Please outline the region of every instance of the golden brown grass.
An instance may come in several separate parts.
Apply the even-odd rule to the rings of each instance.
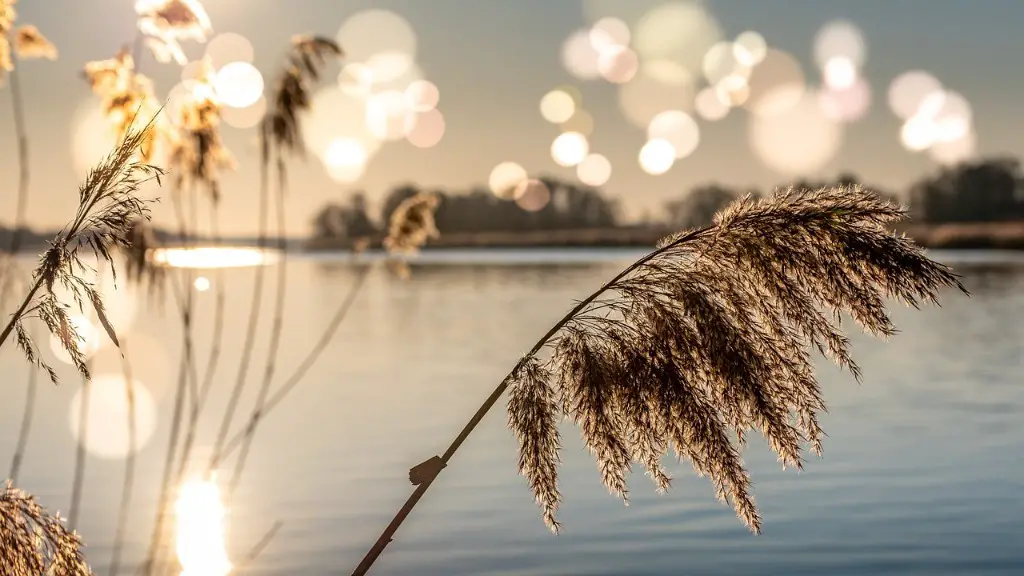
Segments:
[[[76,304],[81,312],[88,306],[97,314],[110,339],[120,347],[119,339],[105,316],[103,303],[95,286],[85,279],[91,269],[79,253],[83,249],[90,251],[99,262],[113,266],[113,254],[129,245],[132,222],[149,217],[148,201],[139,197],[140,187],[154,178],[158,183],[163,170],[136,160],[138,149],[148,137],[154,125],[150,121],[141,130],[129,127],[125,138],[111,154],[89,173],[79,191],[79,205],[73,220],[61,230],[43,255],[35,272],[32,287],[0,335],[0,347],[13,332],[26,359],[44,368],[53,382],[57,382],[55,371],[40,359],[34,340],[23,324],[30,318],[38,318],[58,339],[85,379],[90,376],[79,345],[79,338],[69,318],[69,309]],[[13,576],[34,576],[39,574],[72,575],[92,574],[83,557],[79,536],[65,526],[60,518],[49,515],[37,505],[32,497],[14,488],[9,482],[0,497],[0,563],[4,573]],[[64,287],[74,302],[61,301],[54,287]]]
[[[870,333],[883,338],[896,333],[884,307],[887,297],[914,306],[935,300],[944,287],[964,289],[951,269],[926,258],[922,249],[888,227],[905,216],[905,210],[855,186],[808,191],[781,190],[762,200],[744,198],[718,214],[713,226],[676,233],[576,305],[531,348],[475,414],[442,456],[429,459],[411,472],[416,489],[353,574],[365,574],[430,485],[487,412],[508,390],[508,425],[520,441],[519,469],[532,489],[548,527],[558,531],[560,421],[567,417],[579,427],[584,442],[595,458],[602,481],[611,493],[627,499],[626,475],[635,461],[645,468],[658,490],[667,490],[671,481],[660,460],[670,450],[713,483],[718,498],[731,504],[742,521],[757,533],[763,524],[740,453],[750,431],[761,434],[785,467],[801,468],[805,444],[820,455],[823,435],[817,416],[826,406],[811,366],[811,350],[826,355],[859,378],[860,372],[836,323],[844,312]]]

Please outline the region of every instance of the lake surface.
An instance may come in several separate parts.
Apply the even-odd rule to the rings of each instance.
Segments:
[[[960,271],[973,297],[946,292],[939,307],[892,309],[900,334],[885,343],[854,332],[854,355],[865,372],[862,385],[822,360],[819,373],[831,412],[823,417],[827,437],[823,459],[811,458],[803,473],[783,472],[763,444],[753,440],[746,456],[765,521],[763,535],[753,537],[687,465],[673,463],[674,487],[661,497],[641,471],[632,475],[630,507],[606,493],[576,430],[566,429],[561,483],[563,535],[553,536],[545,528],[524,479],[516,474],[517,446],[507,427],[503,398],[464,445],[397,534],[371,573],[401,575],[865,575],[1024,574],[1024,256],[989,253],[934,253]],[[575,300],[585,296],[640,253],[627,251],[508,251],[427,253],[404,283],[376,265],[328,351],[301,384],[261,426],[228,519],[228,552],[237,562],[278,519],[284,526],[248,572],[254,574],[348,574],[411,492],[407,469],[444,449],[517,360]],[[133,370],[155,401],[155,431],[142,449],[125,560],[131,569],[145,556],[169,430],[181,343],[174,305],[152,310],[141,302],[133,316],[116,305]],[[81,385],[68,365],[59,364],[63,382],[58,388],[41,379],[36,415],[19,484],[50,509],[68,510],[76,444],[72,429],[73,397]],[[318,254],[289,261],[288,305],[277,383],[301,362],[353,281],[355,271],[344,257]],[[88,459],[79,528],[87,542],[90,561],[97,574],[107,574],[124,460],[93,455]],[[227,292],[226,337],[210,402],[201,424],[199,447],[208,452],[238,368],[254,269],[230,269],[222,272]],[[10,462],[21,417],[28,367],[10,348],[0,355],[6,390],[0,405],[0,467]],[[273,275],[269,267],[264,318],[242,412],[251,410],[268,342]],[[197,342],[203,367],[209,350],[214,290],[198,293]],[[101,349],[95,360],[95,374],[120,375],[116,353]],[[97,426],[124,426],[99,419]],[[200,272],[217,283],[217,272]]]

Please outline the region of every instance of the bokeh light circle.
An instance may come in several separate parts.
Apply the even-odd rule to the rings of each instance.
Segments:
[[[795,105],[786,105],[783,113],[761,116],[750,115],[749,133],[751,144],[756,155],[770,168],[786,176],[807,176],[822,168],[836,156],[842,140],[842,125],[826,116],[821,107],[818,95],[807,91]],[[790,99],[791,95],[784,86],[764,96],[765,105],[776,106],[772,99]]]
[[[870,108],[872,96],[870,86],[864,78],[857,78],[851,87],[843,89],[826,88],[819,93],[820,103],[825,114],[829,119],[848,123],[858,121],[866,115]]]
[[[749,30],[743,32],[738,35],[732,45],[735,59],[743,65],[749,67],[753,67],[759,64],[765,58],[768,47],[765,38],[759,33],[755,31]]]
[[[323,160],[324,165],[331,179],[340,183],[351,183],[359,180],[364,173],[369,159],[369,154],[361,141],[348,137],[338,137],[331,141],[325,149]]]
[[[591,41],[589,30],[582,29],[574,32],[563,42],[561,50],[561,61],[564,68],[575,77],[582,80],[592,80],[600,77],[598,62],[600,54]]]
[[[695,120],[686,112],[679,110],[670,110],[660,113],[652,119],[647,131],[648,140],[665,140],[671,144],[675,152],[675,159],[681,159],[690,155],[697,149],[700,138],[699,128]]]
[[[827,61],[823,68],[823,75],[826,87],[840,90],[850,88],[857,81],[859,74],[857,67],[852,60],[845,56],[834,56]]]
[[[442,113],[435,108],[424,112],[420,112],[410,116],[412,125],[406,132],[406,138],[411,145],[420,148],[432,148],[441,142],[446,130],[446,122]]]
[[[369,9],[355,13],[344,21],[336,36],[336,40],[345,52],[347,61],[358,62],[365,62],[375,55],[386,52],[398,52],[415,59],[417,52],[417,37],[412,27],[406,19],[392,11],[380,9]]]
[[[704,119],[710,121],[716,121],[724,119],[728,114],[730,110],[729,104],[719,97],[717,90],[713,87],[704,87],[696,96],[694,106],[695,112]]]
[[[346,94],[342,88],[337,86],[327,86],[314,93],[311,98],[309,110],[301,112],[300,119],[303,126],[302,134],[305,146],[313,154],[322,159],[329,146],[339,137],[354,139],[360,144],[369,157],[376,153],[381,145],[381,140],[374,136],[367,124],[366,111],[366,102],[357,96]]]
[[[843,20],[834,20],[827,23],[819,30],[814,39],[814,54],[815,60],[820,67],[824,67],[828,61],[836,57],[847,57],[858,70],[863,65],[866,59],[866,44],[861,31],[856,25],[851,22]]]
[[[264,90],[264,80],[261,73],[251,64],[247,62],[232,62],[224,66],[217,71],[213,82],[218,97],[225,105],[236,108],[246,108],[256,103],[263,94]]]
[[[589,152],[589,143],[586,136],[578,132],[564,132],[555,138],[551,146],[551,155],[554,161],[561,166],[566,167],[574,166],[582,162]]]
[[[132,386],[134,410],[130,410],[126,384],[123,377],[108,375],[97,375],[86,385],[77,387],[69,411],[69,427],[75,440],[94,456],[106,459],[119,459],[130,455],[132,446],[130,441],[128,416],[134,413],[135,427],[135,452],[141,451],[153,437],[157,426],[157,413],[153,396],[146,387],[136,380]],[[85,403],[87,423],[84,438],[79,437],[83,403]]]
[[[610,160],[602,154],[591,153],[584,160],[577,165],[577,176],[580,181],[588,186],[599,187],[604,185],[609,181],[612,171],[612,166]]]
[[[67,317],[77,336],[75,340],[75,346],[84,359],[88,359],[95,355],[104,345],[106,337],[101,328],[84,315],[80,314],[72,314]],[[49,337],[50,343],[50,349],[56,359],[65,364],[73,364],[71,356],[65,349],[60,339],[52,333]]]
[[[536,212],[544,209],[551,202],[551,192],[547,185],[539,179],[534,178],[530,178],[520,182],[513,191],[515,204],[522,209],[529,212]]]
[[[245,36],[232,32],[224,32],[213,37],[206,45],[205,56],[209,57],[212,65],[215,70],[231,62],[243,62],[252,63],[254,58],[254,48],[252,44]]]
[[[642,60],[666,60],[678,64],[693,74],[699,73],[704,55],[711,47],[722,38],[722,30],[717,20],[701,3],[674,1],[664,3],[648,12],[637,22],[633,36],[633,47]]]
[[[497,164],[491,171],[488,181],[489,188],[495,196],[504,199],[514,199],[517,186],[528,178],[528,173],[520,164],[509,161]]]
[[[637,54],[628,47],[617,46],[605,49],[601,53],[598,60],[598,69],[601,76],[609,82],[616,84],[623,84],[630,81],[637,73],[640,64]]]
[[[546,93],[540,100],[540,111],[543,118],[547,121],[554,124],[560,124],[570,119],[576,111],[576,103],[573,97],[565,91],[559,89],[555,89]]]
[[[404,93],[396,90],[390,90],[373,94],[366,103],[366,123],[370,133],[380,140],[389,141],[396,141],[405,137],[410,124],[409,119],[411,112],[408,107],[408,103]]]
[[[930,73],[922,70],[913,70],[902,73],[891,82],[888,92],[888,103],[890,108],[896,116],[904,120],[908,119],[917,113],[922,104],[929,95],[942,90],[942,83]]]
[[[947,166],[951,166],[968,161],[974,157],[976,153],[977,143],[977,135],[973,130],[969,130],[960,137],[952,140],[935,142],[928,151],[929,156],[938,163]]]
[[[656,139],[647,141],[640,151],[638,158],[641,168],[650,175],[660,175],[669,171],[674,164],[676,157],[676,151],[669,141],[662,139]]]
[[[742,106],[755,115],[773,115],[785,113],[788,109],[801,101],[806,89],[806,78],[798,60],[792,54],[776,49],[769,49],[763,61],[753,70],[747,83],[749,87],[749,96]]]
[[[426,112],[434,109],[438,106],[440,99],[440,90],[435,84],[427,80],[416,80],[409,84],[404,93],[407,101],[408,107],[415,112]]]
[[[619,18],[613,17],[604,17],[595,22],[588,32],[589,39],[593,47],[600,53],[606,50],[614,48],[628,47],[631,40],[631,33],[628,24]]]
[[[693,104],[696,89],[691,81],[676,85],[668,85],[651,76],[647,68],[643,67],[629,82],[618,86],[618,105],[629,123],[638,128],[645,129],[656,115],[665,110],[672,109],[689,110]]]
[[[732,42],[722,41],[715,44],[706,52],[702,61],[702,72],[708,83],[713,85],[730,76],[739,76],[748,79],[751,72],[751,67],[743,63],[736,55],[737,51]]]

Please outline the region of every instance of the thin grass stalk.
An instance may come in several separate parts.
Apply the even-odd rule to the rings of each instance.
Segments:
[[[710,228],[703,228],[686,234],[637,260],[576,305],[539,340],[525,356],[529,357],[535,355],[564,327],[578,314],[616,283],[660,254],[707,233]],[[367,573],[376,560],[384,550],[400,526],[432,484],[437,474],[419,484],[353,572],[353,576],[361,576]],[[483,418],[507,389],[510,380],[506,379],[501,382],[475,413],[440,458],[439,466],[445,467],[450,460]]]
[[[234,572],[237,574],[243,573],[250,565],[256,561],[259,557],[271,543],[284,525],[283,521],[277,520],[268,531],[252,548],[242,561],[234,567]]]
[[[126,456],[122,489],[122,498],[120,503],[114,540],[112,548],[109,572],[111,576],[116,576],[119,572],[123,547],[131,505],[136,464],[137,432],[135,386],[132,369],[128,356],[127,342],[122,337],[121,344],[121,367],[125,385],[125,392],[127,411],[128,452]]]
[[[174,462],[187,392],[186,373],[180,370],[176,390],[170,430],[163,471],[156,518],[145,563],[140,567],[140,571],[151,576],[155,568],[155,562],[161,540],[167,513]]]
[[[263,377],[252,414],[259,414],[264,408],[275,372],[283,326],[288,272],[286,216],[286,205],[285,198],[287,183],[287,174],[283,164],[284,160],[278,151],[277,159],[278,173],[278,192],[276,196],[276,220],[278,240],[277,244],[280,259],[277,264],[277,278],[276,295],[270,340]],[[227,502],[231,502],[235,491],[241,479],[254,436],[254,429],[247,437],[241,448],[226,496]]]
[[[19,70],[17,63],[16,51],[12,50],[10,56],[15,68],[8,73],[9,83],[11,94],[12,110],[17,142],[17,152],[19,168],[18,187],[15,212],[14,230],[10,246],[10,253],[13,257],[20,249],[22,244],[28,200],[28,192],[30,184],[29,141],[26,125]]]
[[[181,272],[182,282],[179,289],[184,293],[184,304],[181,315],[183,334],[183,357],[179,366],[182,376],[186,382],[189,411],[187,427],[183,429],[179,421],[176,426],[175,440],[169,447],[167,462],[172,464],[177,457],[179,463],[176,472],[170,476],[165,476],[172,484],[161,488],[160,514],[165,518],[170,504],[171,487],[179,485],[183,479],[189,455],[194,441],[194,433],[199,417],[199,387],[196,367],[193,335],[194,305],[194,270],[187,266]],[[174,208],[179,230],[179,236],[186,249],[194,248],[196,244],[195,204],[198,196],[192,187],[182,189],[180,194],[173,199]],[[163,547],[163,522],[159,522],[159,531],[154,532],[157,542],[153,568],[163,566],[165,554],[170,552],[172,547]],[[187,218],[185,212],[185,202],[189,203],[191,217]],[[176,418],[184,418],[184,406],[182,412],[176,414]],[[180,456],[177,450],[180,442]]]
[[[25,298],[16,311],[12,314],[11,318],[0,333],[0,347],[4,344],[17,324],[31,304],[35,296],[43,286],[44,278],[39,275],[36,279]]]
[[[35,412],[37,390],[38,370],[34,367],[30,367],[27,383],[26,399],[22,415],[22,420],[8,477],[13,484],[17,484],[22,464],[26,453],[28,440]]]
[[[79,409],[78,441],[76,447],[72,488],[67,521],[69,530],[76,530],[78,521],[82,493],[84,482],[86,458],[86,443],[88,439],[89,421],[89,415],[92,387],[89,379],[82,376],[81,403]]]
[[[200,387],[200,411],[202,411],[212,385],[219,361],[221,353],[223,335],[225,303],[225,296],[222,267],[214,270],[215,296],[214,324],[212,336],[212,345],[205,369],[202,383]],[[211,200],[210,207],[211,230],[212,236],[212,244],[218,247],[222,245],[222,240],[219,229],[219,203]]]
[[[164,527],[168,513],[172,485],[183,476],[183,463],[175,467],[184,416],[185,402],[191,393],[189,419],[190,423],[197,418],[198,392],[193,360],[193,343],[191,334],[193,303],[191,269],[187,268],[182,271],[183,282],[175,288],[175,296],[181,310],[182,328],[182,357],[179,363],[178,380],[171,427],[165,459],[155,523],[146,560],[142,568],[150,575],[163,561],[163,554],[166,550],[162,547]],[[188,246],[191,242],[183,205],[184,188],[176,195],[172,195],[180,239],[183,245]],[[186,434],[183,444],[187,444],[192,436]],[[183,446],[181,450],[183,457],[189,447]]]
[[[246,380],[247,373],[251,360],[262,302],[264,275],[264,266],[258,265],[255,270],[255,276],[251,307],[249,313],[248,322],[238,374],[220,425],[207,471],[207,475],[213,472],[220,461],[220,455],[232,423]],[[269,143],[263,130],[259,130],[261,146],[260,180],[258,228],[258,249],[264,252],[267,242],[269,191]]]
[[[68,514],[68,526],[70,530],[76,530],[78,521],[82,494],[84,489],[85,471],[88,454],[86,450],[89,437],[89,416],[92,392],[92,384],[89,378],[82,376],[81,404],[79,414],[78,441],[76,448],[74,472],[71,497]],[[90,368],[90,374],[93,362],[92,357],[85,362]]]
[[[214,468],[252,435],[258,424],[295,389],[329,345],[338,329],[350,310],[370,271],[370,266],[363,266],[346,296],[325,328],[317,342],[299,365],[274,394],[268,398],[261,411],[252,414],[244,429],[238,432],[225,443],[221,451],[215,453],[212,467]]]

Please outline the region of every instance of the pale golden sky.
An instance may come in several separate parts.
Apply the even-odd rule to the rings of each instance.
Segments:
[[[635,158],[647,135],[627,122],[617,104],[616,87],[608,83],[577,81],[562,67],[559,56],[564,38],[588,23],[584,11],[600,3],[628,21],[640,9],[663,3],[644,0],[336,0],[204,0],[215,32],[239,32],[255,45],[255,63],[269,82],[291,35],[309,31],[333,37],[346,17],[366,8],[390,9],[406,18],[418,36],[417,64],[441,92],[440,109],[448,125],[440,145],[420,150],[404,142],[387,143],[371,161],[361,181],[346,187],[331,181],[316,158],[293,164],[289,222],[292,234],[305,234],[315,209],[349,190],[362,189],[374,200],[394,185],[406,182],[454,188],[485,184],[493,166],[512,159],[533,173],[575,178],[575,170],[556,166],[548,151],[558,129],[542,120],[537,103],[547,91],[563,83],[578,86],[596,124],[590,147],[611,159],[614,173],[604,189],[637,215],[700,183],[716,181],[731,185],[765,187],[788,179],[765,166],[752,151],[747,134],[748,114],[736,113],[718,123],[702,123],[700,148],[661,177],[646,175]],[[1024,53],[1024,38],[1016,27],[1024,20],[1024,3],[1017,0],[859,0],[707,0],[727,39],[749,28],[762,33],[770,45],[797,56],[811,84],[821,79],[813,58],[813,37],[824,23],[840,17],[860,26],[868,48],[863,73],[874,91],[868,117],[846,128],[838,154],[812,177],[848,170],[883,186],[900,188],[937,167],[926,155],[907,153],[899,143],[900,120],[888,109],[885,96],[892,78],[909,69],[925,69],[966,97],[973,107],[979,154],[1023,154],[1020,54]],[[22,79],[27,101],[27,119],[32,138],[32,199],[28,214],[34,227],[59,226],[73,213],[78,179],[70,157],[75,110],[91,96],[78,73],[85,61],[107,58],[134,36],[133,0],[20,0],[20,22],[36,24],[61,50],[60,60],[24,62]],[[252,233],[256,218],[256,161],[251,132],[226,127],[225,139],[240,160],[239,171],[224,178],[222,229],[229,234]],[[13,214],[16,162],[9,90],[0,88],[0,218],[9,224]],[[145,58],[141,71],[154,77],[161,97],[176,83],[180,68]],[[155,212],[158,223],[171,223],[171,210],[165,201]],[[203,55],[203,45],[184,43],[190,58]],[[328,83],[337,75],[337,66],[328,72]]]

